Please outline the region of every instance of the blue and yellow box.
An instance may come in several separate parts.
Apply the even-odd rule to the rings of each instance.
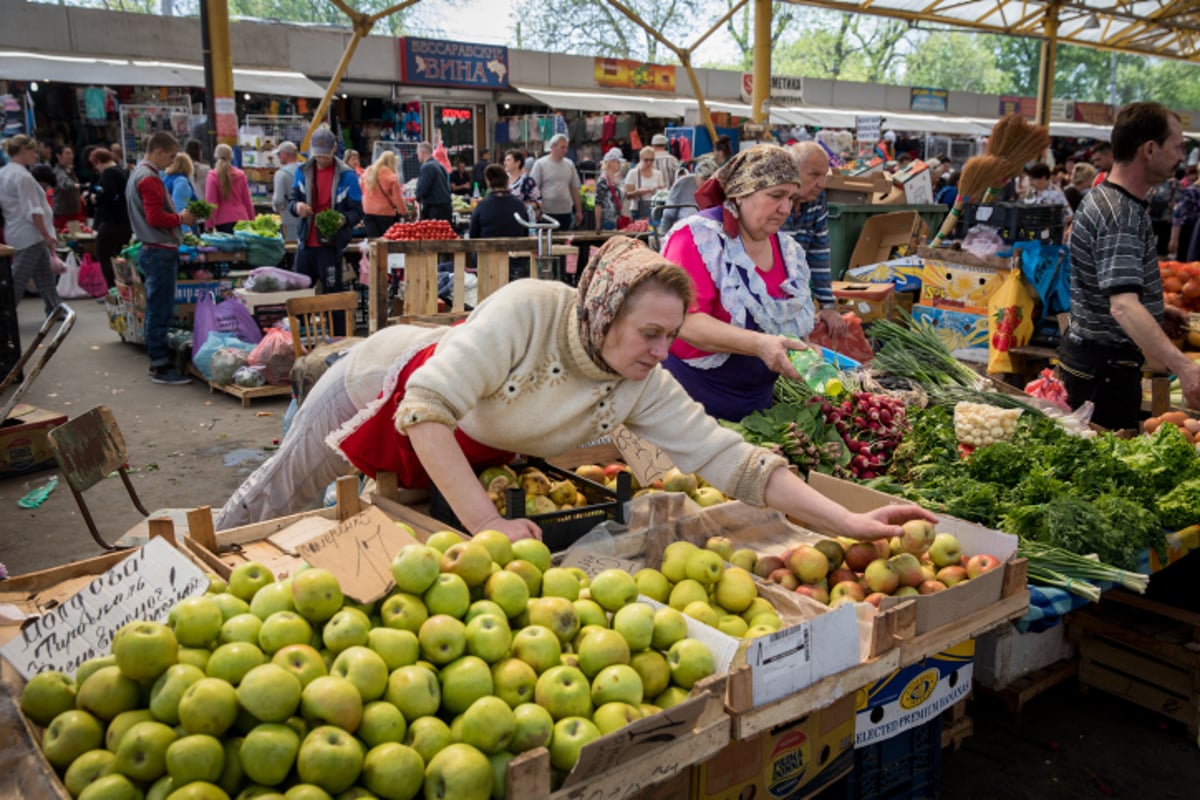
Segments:
[[[860,690],[856,698],[856,747],[865,747],[880,742],[933,720],[944,711],[969,695],[972,686],[975,643],[973,638],[914,664],[898,669],[890,675]]]

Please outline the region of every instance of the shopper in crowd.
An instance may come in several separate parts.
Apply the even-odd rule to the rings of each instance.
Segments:
[[[579,159],[576,163],[576,167],[581,183],[598,177],[599,168],[592,156],[592,147],[585,145],[578,150]]]
[[[299,220],[295,271],[309,276],[320,293],[336,293],[344,290],[342,255],[352,237],[352,231],[362,220],[363,214],[359,181],[353,170],[335,156],[337,139],[327,126],[322,126],[313,133],[310,142],[310,158],[297,170],[289,209]],[[333,237],[320,236],[315,216],[331,208],[343,216],[342,226]],[[334,335],[345,336],[346,321],[342,312],[334,314]]]
[[[195,192],[191,182],[191,177],[194,172],[194,166],[186,152],[178,152],[170,165],[165,169],[163,179],[167,191],[176,209],[182,209],[187,207],[188,203],[199,199]],[[181,228],[183,234],[191,234],[196,232],[191,225],[183,224]]]
[[[1156,239],[1156,251],[1160,257],[1167,257],[1172,231],[1173,214],[1181,193],[1180,183],[1185,173],[1184,168],[1180,165],[1171,177],[1161,183],[1152,190],[1147,199],[1150,214]]]
[[[1069,185],[1062,191],[1073,214],[1077,211],[1080,203],[1085,195],[1090,190],[1097,171],[1089,162],[1079,162],[1072,168]]]
[[[1091,421],[1108,429],[1137,428],[1142,414],[1141,366],[1148,358],[1178,376],[1186,405],[1200,408],[1200,366],[1174,347],[1165,329],[1174,334],[1187,320],[1179,310],[1165,305],[1152,224],[1144,199],[1154,187],[1171,176],[1184,156],[1182,126],[1178,116],[1158,103],[1138,102],[1122,107],[1111,132],[1113,166],[1107,180],[1090,191],[1081,203],[1071,234],[1070,323],[1059,347],[1060,369],[1072,409],[1089,400],[1095,404]]]
[[[29,170],[37,163],[38,154],[36,142],[28,136],[19,134],[5,140],[4,147],[9,162],[0,169],[0,209],[3,213],[5,240],[14,251],[11,264],[13,284],[18,301],[31,277],[42,299],[47,316],[62,302],[56,291],[56,273],[65,269],[57,255],[57,240],[53,225],[53,213],[44,191]]]
[[[478,466],[507,462],[517,452],[546,458],[606,435],[620,424],[662,448],[679,469],[697,473],[726,493],[754,506],[768,505],[842,535],[860,539],[885,539],[899,534],[902,521],[935,518],[915,505],[892,505],[857,515],[818,493],[787,469],[786,458],[750,444],[706,415],[661,366],[692,297],[689,276],[635,240],[617,236],[596,251],[575,289],[556,281],[525,280],[508,284],[484,300],[461,326],[446,327],[389,326],[354,347],[320,379],[302,405],[278,452],[244,482],[219,512],[215,527],[223,529],[302,510],[334,479],[356,467],[369,476],[389,469],[404,487],[438,486],[468,533],[494,528],[514,539],[540,537],[540,529],[528,519],[503,519],[472,471]]]
[[[509,179],[509,193],[522,201],[530,211],[530,218],[533,218],[536,209],[540,208],[541,195],[533,178],[524,171],[524,166],[526,159],[525,154],[518,150],[508,150],[505,155],[503,161],[503,166]]]
[[[808,141],[791,146],[789,150],[797,162],[800,173],[799,191],[795,199],[795,209],[784,226],[804,252],[810,276],[811,290],[820,307],[815,319],[815,326],[823,326],[829,334],[836,337],[845,334],[845,321],[835,307],[836,303],[832,290],[831,256],[827,201],[825,188],[829,167],[828,155],[818,142]]]
[[[448,222],[452,220],[452,211],[450,185],[447,171],[433,157],[433,146],[428,142],[420,142],[417,147],[417,156],[420,166],[414,195],[419,205],[421,219],[440,219]]]
[[[723,134],[718,136],[714,144],[714,152],[718,162],[718,166],[724,165],[727,161],[733,157],[733,149],[732,142],[729,136]]]
[[[361,164],[361,158],[359,152],[353,149],[345,149],[343,156],[343,160],[346,165],[355,172],[356,176],[361,177],[365,171]]]
[[[472,168],[471,180],[474,186],[478,188],[481,194],[486,193],[488,185],[484,170],[491,164],[490,155],[490,148],[484,147],[479,152],[478,159]]]
[[[117,164],[124,169],[126,168],[125,153],[124,148],[120,142],[111,142],[108,148]]]
[[[935,197],[935,202],[946,206],[951,207],[956,203],[958,194],[958,186],[961,173],[961,170],[952,170],[943,176],[943,182]]]
[[[687,270],[695,287],[695,298],[665,366],[712,416],[735,421],[770,405],[777,374],[800,377],[788,358],[790,349],[804,349],[803,340],[814,328],[815,312],[810,286],[811,277],[802,247],[791,237],[778,232],[790,215],[803,179],[798,164],[788,151],[775,145],[759,145],[738,153],[699,189],[697,197],[702,211],[673,228],[662,248],[663,256]]]
[[[1193,164],[1185,167],[1185,172],[1184,177],[1180,182],[1181,188],[1187,188],[1197,183],[1198,173],[1198,166]]]
[[[1093,187],[1098,186],[1106,180],[1109,172],[1112,168],[1114,163],[1114,150],[1111,142],[1100,142],[1092,148],[1089,158],[1090,162],[1097,172],[1093,182]]]
[[[68,144],[55,149],[53,167],[56,178],[53,200],[54,224],[56,230],[63,228],[68,221],[86,222],[86,214],[81,194],[81,185],[75,169],[74,160],[74,151]]]
[[[397,158],[393,151],[385,151],[376,159],[359,180],[362,193],[363,213],[367,236],[371,238],[381,237],[395,221],[406,219],[409,215],[409,210],[403,199],[401,186],[397,173]]]
[[[469,238],[525,237],[528,229],[513,216],[518,215],[524,218],[526,211],[526,206],[509,192],[508,176],[502,166],[489,164],[485,170],[485,179],[489,192],[479,203],[471,214],[469,233]]]
[[[655,154],[655,167],[666,179],[668,188],[674,184],[680,169],[680,161],[668,149],[669,142],[666,135],[661,133],[652,136],[651,145]]]
[[[178,249],[182,238],[181,226],[195,224],[195,218],[186,209],[177,212],[163,181],[162,174],[174,161],[179,149],[178,141],[168,132],[156,132],[150,136],[146,144],[146,156],[134,169],[127,184],[125,193],[129,219],[134,235],[141,244],[137,265],[144,277],[146,300],[145,325],[145,346],[150,362],[150,379],[158,384],[179,385],[190,383],[190,379],[173,367],[167,336],[174,313],[176,278],[179,265]]]
[[[285,242],[296,242],[299,220],[289,209],[289,202],[296,173],[299,168],[299,157],[297,144],[284,140],[276,150],[276,160],[279,166],[275,173],[273,184],[272,209],[281,217],[281,231]]]
[[[53,167],[54,163],[54,152],[55,148],[52,140],[46,139],[42,139],[37,142],[37,151],[38,155],[36,163],[40,163]]]
[[[1171,227],[1167,249],[1167,255],[1178,260],[1187,261],[1197,260],[1194,256],[1190,256],[1189,245],[1200,222],[1200,186],[1194,183],[1181,190],[1179,198],[1172,212]]]
[[[197,197],[205,196],[207,191],[207,177],[212,168],[202,157],[202,149],[201,142],[197,139],[189,139],[185,145],[185,151],[193,163],[193,173],[191,177],[192,185]]]
[[[653,147],[645,147],[640,151],[638,165],[630,169],[625,179],[626,196],[629,200],[630,216],[636,220],[649,220],[652,206],[651,198],[660,190],[668,188],[668,180],[656,167],[656,152]]]
[[[217,207],[207,223],[221,233],[232,233],[238,221],[255,219],[256,214],[249,191],[247,178],[241,169],[233,165],[233,150],[228,144],[219,144],[214,150],[214,166],[207,177],[205,197],[207,202]]]
[[[573,161],[567,157],[568,139],[565,134],[556,134],[549,142],[550,152],[536,161],[530,174],[538,188],[541,198],[541,209],[545,215],[556,220],[563,231],[582,224],[582,203],[579,177]]]
[[[456,195],[464,197],[471,197],[474,190],[474,186],[472,180],[472,175],[465,160],[460,158],[457,162],[454,170],[450,175],[450,186],[452,195]]]
[[[697,159],[694,164],[694,172],[680,176],[672,186],[668,193],[661,220],[660,229],[663,233],[670,231],[678,222],[699,212],[699,207],[696,200],[696,193],[700,186],[714,174],[719,166],[716,159],[711,153]]]
[[[614,147],[605,154],[601,162],[601,173],[595,183],[595,202],[596,232],[618,230],[620,218],[626,216],[625,209],[626,204],[624,186],[620,174],[624,162],[620,150]]]
[[[1067,200],[1063,193],[1051,184],[1051,170],[1045,162],[1036,162],[1025,169],[1029,179],[1029,188],[1022,199],[1025,204],[1058,204],[1063,207],[1062,218],[1064,225],[1070,223],[1073,213]]]
[[[132,235],[125,195],[128,173],[112,152],[105,148],[98,148],[92,152],[93,165],[99,176],[94,194],[94,225],[96,232],[96,254],[109,289],[115,286],[114,260],[128,243]]]

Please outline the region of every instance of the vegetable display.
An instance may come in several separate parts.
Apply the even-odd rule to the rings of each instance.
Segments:
[[[202,200],[193,200],[188,202],[185,208],[185,210],[198,220],[205,220],[212,216],[216,208],[215,205]]]
[[[331,209],[327,209],[316,214],[314,220],[319,234],[323,239],[330,240],[334,238],[341,229],[344,223],[345,219],[343,215],[335,210]]]
[[[383,238],[394,241],[443,240],[459,239],[451,224],[444,220],[424,220],[410,223],[395,223],[383,234]]]
[[[254,220],[242,220],[237,222],[234,228],[235,232],[243,231],[266,237],[279,237],[281,228],[280,216],[272,214],[258,214]]]

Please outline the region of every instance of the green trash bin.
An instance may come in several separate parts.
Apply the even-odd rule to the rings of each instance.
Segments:
[[[885,205],[872,204],[860,205],[829,203],[829,223],[831,271],[834,280],[840,280],[848,268],[850,257],[858,241],[863,228],[870,217],[881,214],[909,211],[917,212],[933,233],[939,228],[949,210],[947,206],[941,204]]]

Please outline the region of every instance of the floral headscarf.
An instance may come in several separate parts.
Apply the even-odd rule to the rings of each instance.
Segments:
[[[801,173],[795,158],[785,149],[776,145],[762,144],[737,153],[696,191],[697,204],[701,210],[719,206],[724,206],[724,226],[730,237],[739,235],[738,214],[734,199],[747,196],[757,191],[786,183],[801,184]]]
[[[577,313],[581,342],[592,361],[601,368],[611,372],[611,368],[606,364],[600,354],[605,337],[631,290],[646,275],[659,269],[668,262],[641,242],[627,236],[614,236],[593,254],[579,279]]]

